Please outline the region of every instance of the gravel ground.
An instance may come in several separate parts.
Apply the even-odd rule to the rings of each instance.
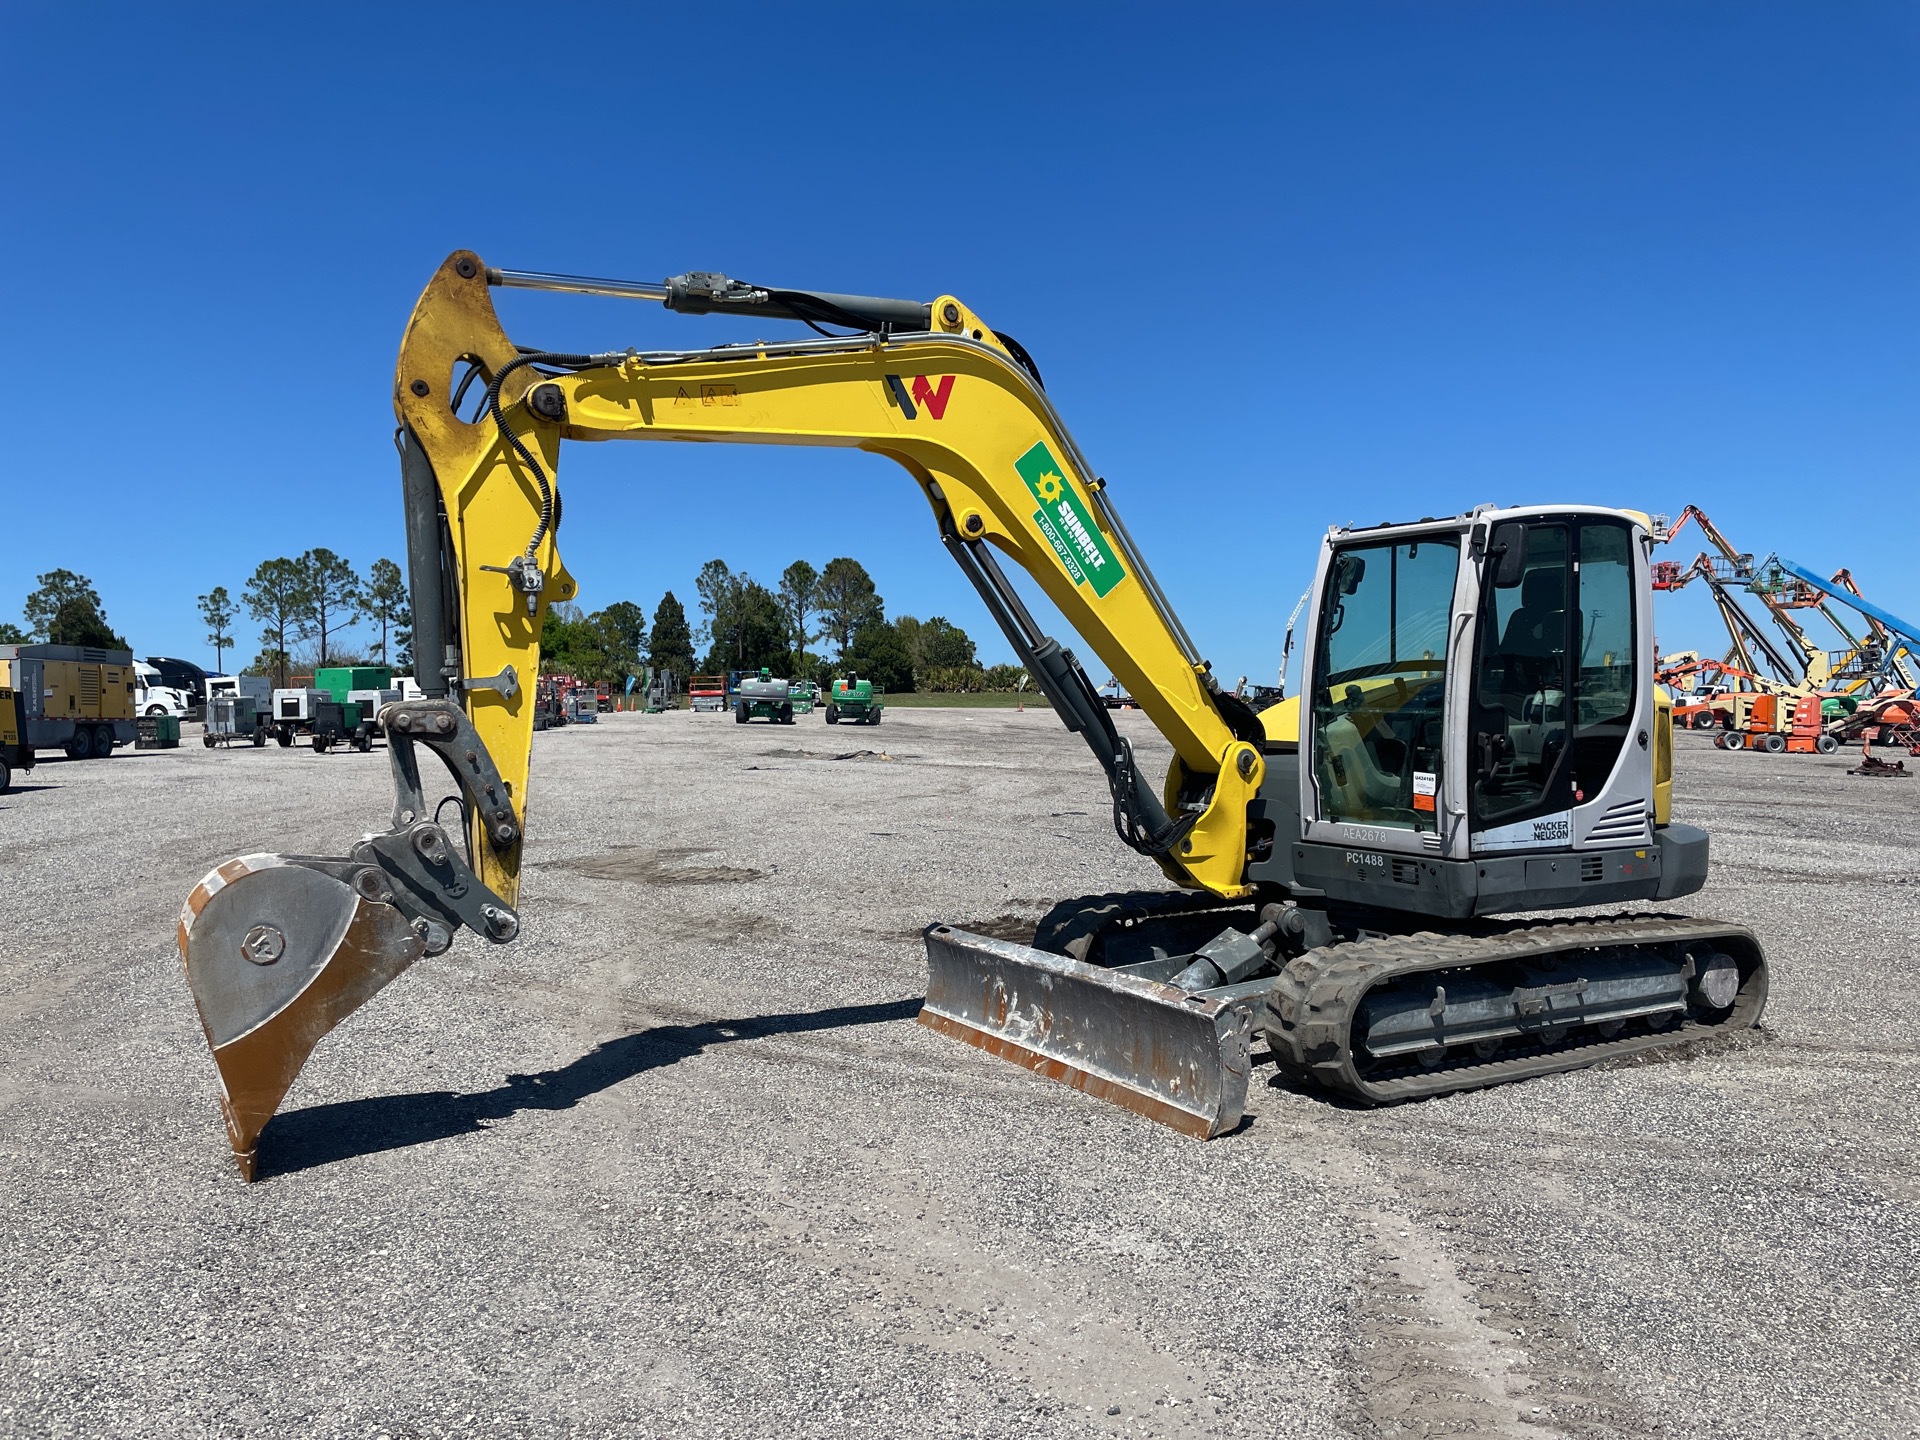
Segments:
[[[1911,851],[1920,786],[1846,777],[1847,758],[1731,756],[1681,736],[1678,813],[1716,832],[1711,886],[1682,908],[1751,923],[1775,969],[1764,1033],[1706,1054],[1565,1076],[1383,1111],[1348,1109],[1256,1078],[1250,1127],[1202,1146],[915,1026],[929,920],[1014,931],[1058,897],[1154,883],[1155,872],[1114,841],[1093,763],[1048,713],[892,711],[881,729],[737,726],[724,716],[623,716],[538,737],[523,940],[502,950],[471,940],[417,967],[324,1043],[263,1140],[261,1183],[236,1180],[213,1101],[213,1073],[173,949],[173,917],[191,884],[225,857],[263,849],[338,853],[389,810],[384,754],[200,748],[44,764],[0,808],[7,895],[0,986],[0,1434],[30,1436],[1015,1436],[1096,1435],[1909,1436],[1919,1431],[1920,1171],[1914,1116],[1920,886]],[[1164,753],[1139,715],[1124,715],[1146,752]]]

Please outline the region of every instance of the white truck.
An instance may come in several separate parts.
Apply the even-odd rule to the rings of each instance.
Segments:
[[[179,689],[165,685],[158,669],[145,662],[136,660],[131,663],[134,674],[134,711],[138,716],[159,716],[168,715],[184,720],[193,701],[189,695]]]

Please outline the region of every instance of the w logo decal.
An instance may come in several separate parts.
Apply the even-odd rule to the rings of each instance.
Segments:
[[[953,390],[955,377],[951,374],[937,377],[917,376],[912,379],[910,392],[899,376],[890,374],[885,377],[889,388],[908,420],[918,419],[917,406],[924,406],[930,418],[937,421],[943,419]]]
[[[924,376],[915,377],[912,388],[912,399],[926,407],[932,419],[942,420],[953,389],[955,376],[947,375],[938,378],[937,388]]]

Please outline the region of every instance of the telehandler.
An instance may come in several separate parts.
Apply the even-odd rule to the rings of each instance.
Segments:
[[[1585,505],[1530,506],[1327,534],[1312,595],[1301,696],[1258,714],[1215,680],[1019,345],[948,294],[927,303],[759,287],[700,272],[655,285],[498,270],[459,250],[434,274],[408,322],[396,371],[395,399],[421,698],[383,708],[397,795],[390,827],[337,858],[254,854],[221,865],[186,900],[177,940],[218,1071],[232,1151],[251,1179],[259,1135],[319,1038],[419,958],[445,952],[463,927],[499,944],[515,938],[542,613],[577,592],[557,550],[563,441],[624,439],[810,444],[863,449],[898,461],[930,507],[938,534],[1063,722],[1086,741],[1108,780],[1118,838],[1156,862],[1177,891],[1100,897],[1057,907],[1027,946],[932,925],[923,1024],[1200,1138],[1232,1130],[1242,1118],[1255,1030],[1281,1068],[1333,1094],[1375,1104],[1543,1075],[1756,1022],[1766,995],[1761,945],[1739,925],[1650,913],[1551,921],[1496,921],[1501,914],[1679,898],[1704,884],[1709,837],[1670,818],[1671,713],[1654,683],[1647,517]],[[804,322],[802,337],[690,351],[561,354],[514,344],[489,299],[495,285],[635,298],[674,310]],[[1000,567],[1004,555],[1026,571],[1173,747],[1163,784],[1146,776],[1080,663],[1039,625]],[[418,769],[423,750],[443,763],[461,792],[462,834],[442,830]]]

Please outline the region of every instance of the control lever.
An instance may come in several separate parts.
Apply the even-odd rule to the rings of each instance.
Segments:
[[[1475,737],[1479,752],[1480,760],[1479,768],[1481,775],[1491,777],[1500,765],[1514,758],[1516,752],[1511,738],[1506,732],[1478,732]]]

